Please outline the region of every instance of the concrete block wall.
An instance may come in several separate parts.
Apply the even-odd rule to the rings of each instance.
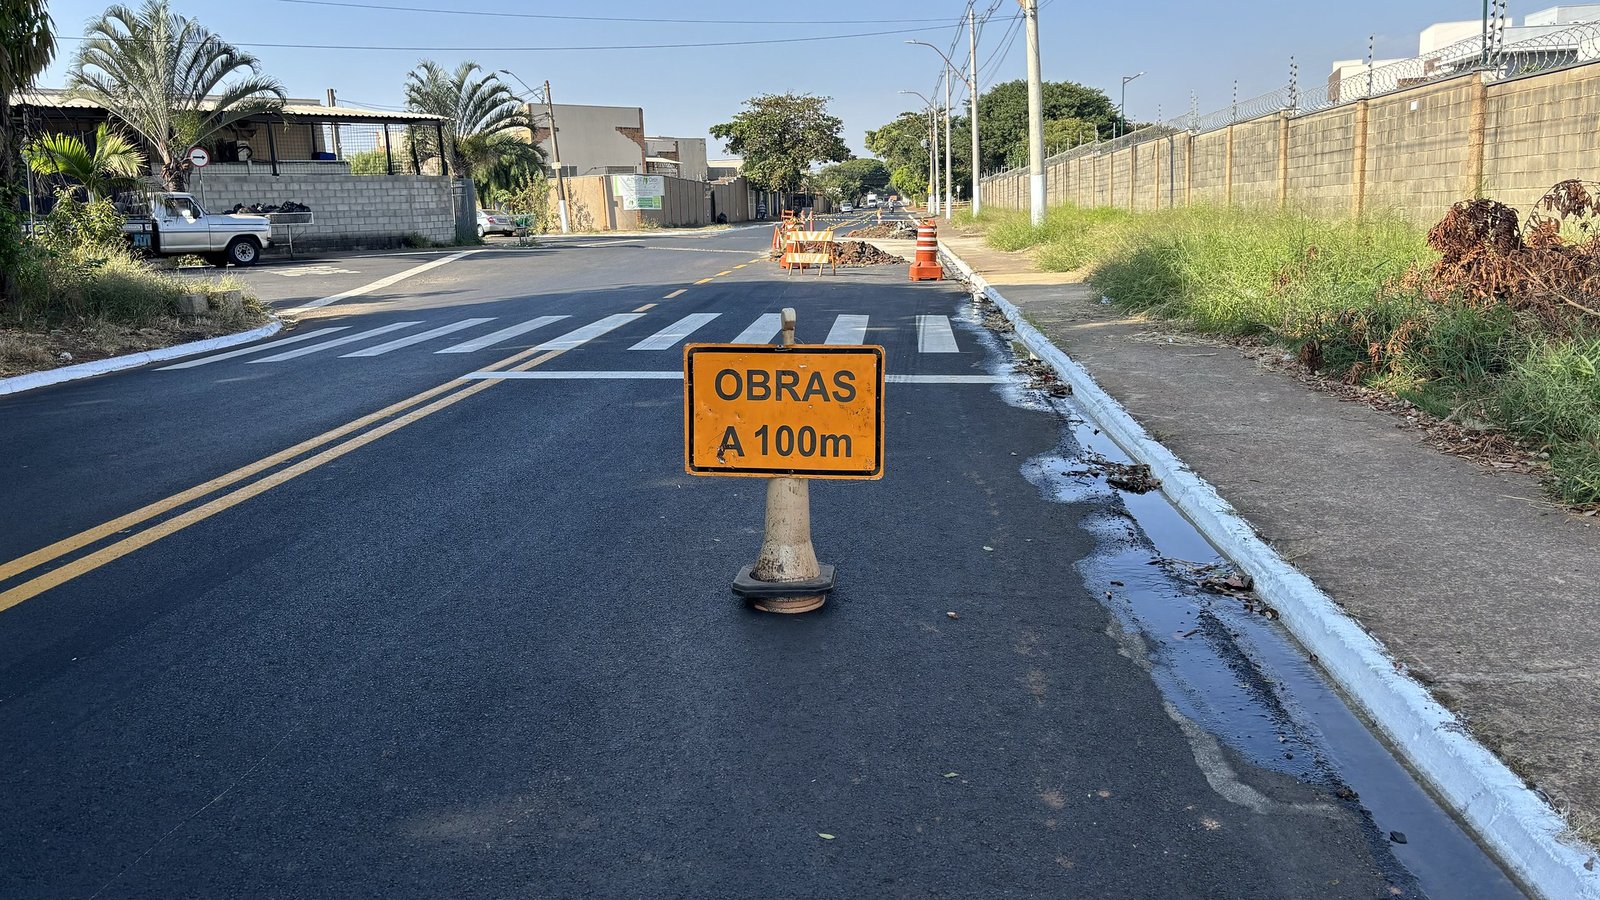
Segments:
[[[1278,189],[1280,121],[1278,116],[1272,116],[1234,125],[1233,178],[1232,201],[1233,205],[1262,207],[1277,204]]]
[[[190,186],[209,212],[226,212],[235,205],[278,204],[292,200],[311,207],[315,224],[292,227],[295,250],[360,249],[381,249],[399,246],[406,235],[414,233],[434,242],[449,243],[456,239],[456,223],[451,180],[432,176],[387,176],[231,174],[203,176]],[[274,242],[282,240],[282,228],[275,229]]]
[[[1290,120],[1289,131],[1288,201],[1291,206],[1320,214],[1345,214],[1353,209],[1356,109],[1348,105]]]
[[[1394,213],[1420,225],[1437,221],[1453,202],[1473,196],[1476,179],[1468,174],[1469,140],[1474,92],[1483,86],[1477,75],[1472,75],[1381,97],[1370,104],[1367,140],[1366,209],[1376,214]]]
[[[1050,178],[1067,182],[1049,187],[1051,200],[1145,210],[1185,204],[1228,204],[1262,207],[1288,206],[1323,215],[1394,214],[1420,225],[1432,225],[1454,202],[1480,195],[1502,200],[1525,214],[1554,183],[1570,178],[1594,178],[1600,159],[1600,63],[1592,63],[1494,83],[1472,73],[1301,116],[1273,114],[1200,134],[1159,138],[1111,153],[1089,153],[1050,166]],[[986,202],[997,208],[1027,208],[1026,172],[1008,172],[984,182]]]
[[[1600,179],[1600,101],[1600,66],[1584,66],[1545,75],[1516,79],[1489,85],[1486,98],[1484,193],[1518,208],[1525,215],[1553,184],[1569,178]]]

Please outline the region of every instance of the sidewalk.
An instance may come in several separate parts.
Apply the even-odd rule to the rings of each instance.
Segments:
[[[1235,349],[1123,314],[1069,275],[1038,272],[1027,254],[992,250],[980,238],[945,232],[940,240],[991,283],[1058,347],[1075,359],[1155,437],[1215,487],[1279,553],[1335,599],[1468,726],[1473,734],[1544,795],[1591,844],[1600,838],[1600,522],[1550,506],[1533,477],[1498,473],[1422,445],[1420,432],[1395,416],[1308,389],[1287,375],[1265,368]]]

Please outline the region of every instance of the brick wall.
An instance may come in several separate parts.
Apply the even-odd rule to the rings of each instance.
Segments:
[[[1289,135],[1288,199],[1291,205],[1309,211],[1332,214],[1342,214],[1352,210],[1356,111],[1354,106],[1344,106],[1290,120]]]
[[[1375,213],[1393,212],[1419,224],[1436,222],[1451,204],[1473,194],[1473,179],[1467,177],[1468,145],[1473,91],[1482,85],[1477,76],[1468,76],[1389,95],[1372,101],[1369,108],[1366,208]]]
[[[432,241],[447,243],[456,240],[456,223],[451,180],[432,176],[248,175],[204,175],[193,188],[209,212],[226,212],[237,204],[280,204],[291,199],[312,208],[314,225],[293,227],[295,249],[381,249],[399,246],[404,236],[414,233]],[[275,244],[283,239],[279,228],[274,235]]]

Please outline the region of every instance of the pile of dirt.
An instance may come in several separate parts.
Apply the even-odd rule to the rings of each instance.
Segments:
[[[833,258],[835,266],[846,267],[861,267],[890,264],[905,264],[907,261],[899,257],[886,253],[863,241],[837,241],[833,246]]]
[[[916,228],[908,222],[902,222],[878,224],[857,229],[847,233],[847,237],[883,239],[914,239],[916,235]]]

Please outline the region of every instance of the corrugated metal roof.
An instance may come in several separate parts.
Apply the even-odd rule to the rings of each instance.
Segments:
[[[373,110],[340,106],[332,107],[306,102],[289,102],[282,107],[284,116],[328,121],[349,122],[432,123],[445,121],[441,117],[406,111]],[[14,104],[46,108],[103,111],[101,107],[90,101],[70,95],[66,90],[47,88],[36,88],[14,95]]]

